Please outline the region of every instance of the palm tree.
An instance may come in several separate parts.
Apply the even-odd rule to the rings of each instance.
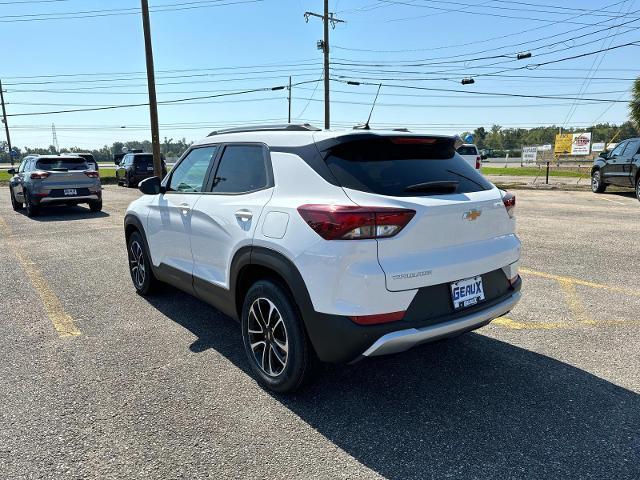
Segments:
[[[629,105],[630,111],[630,116],[636,127],[640,130],[640,76],[635,81],[632,90],[632,97]]]

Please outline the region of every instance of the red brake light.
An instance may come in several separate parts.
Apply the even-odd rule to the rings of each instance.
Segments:
[[[39,171],[34,171],[30,176],[31,179],[43,179],[47,178],[50,174],[49,172]]]
[[[478,171],[481,167],[481,158],[482,157],[478,156],[476,158],[476,167],[475,167]]]
[[[349,318],[355,323],[362,325],[370,325],[393,322],[398,321],[403,319],[406,312],[404,311],[398,311],[400,312],[395,312],[383,314],[379,314],[360,316],[350,316]]]
[[[392,143],[397,144],[411,145],[420,144],[432,144],[436,142],[436,138],[422,137],[391,137],[390,139]]]
[[[509,216],[509,217],[513,218],[514,216],[515,211],[514,211],[516,204],[516,199],[515,195],[509,192],[504,192],[502,196],[503,203],[506,209]]]
[[[91,178],[97,178],[99,177],[99,173],[96,171],[85,171],[84,174]]]
[[[369,207],[330,205],[309,204],[298,207],[298,211],[307,224],[325,240],[349,240],[383,238],[392,237],[401,231],[416,214],[414,210],[385,207]]]

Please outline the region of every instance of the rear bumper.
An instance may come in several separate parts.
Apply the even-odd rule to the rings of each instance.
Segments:
[[[363,357],[369,357],[397,353],[405,351],[416,345],[436,340],[479,328],[487,324],[492,320],[506,314],[517,304],[521,296],[521,292],[515,292],[510,297],[491,307],[457,319],[417,329],[412,328],[389,333],[381,337],[362,354]]]
[[[100,200],[100,198],[96,193],[91,195],[84,196],[66,197],[44,197],[39,200],[38,204],[43,205],[63,204],[71,202],[81,203],[85,203]]]

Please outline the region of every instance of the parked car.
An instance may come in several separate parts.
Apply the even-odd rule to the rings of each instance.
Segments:
[[[151,153],[134,152],[136,153],[126,153],[116,169],[116,178],[118,185],[124,185],[128,187],[137,186],[139,182],[154,175],[153,156]],[[162,162],[162,176],[164,177],[167,172],[166,164],[163,157]]]
[[[12,168],[7,171],[12,175],[9,186],[11,201],[14,210],[19,210],[26,206],[26,215],[31,217],[37,215],[42,206],[64,204],[72,206],[87,202],[91,211],[97,212],[102,209],[102,195],[100,179],[98,172],[88,166],[86,160],[78,156],[66,155],[31,155],[24,158],[20,164],[18,170]]]
[[[632,138],[623,141],[616,145],[613,150],[602,152],[595,160],[591,171],[592,189],[593,193],[603,193],[606,189],[608,185],[613,185],[635,189],[636,196],[640,201],[640,138]]]
[[[282,393],[299,388],[314,361],[346,363],[369,357],[405,351],[412,346],[480,328],[511,310],[520,298],[521,281],[518,272],[520,242],[515,233],[515,197],[496,188],[456,153],[454,137],[368,131],[328,132],[300,124],[277,127],[257,127],[216,132],[190,147],[163,181],[155,177],[142,181],[139,188],[145,194],[130,204],[125,215],[125,234],[132,282],[139,295],[150,295],[160,282],[166,282],[204,300],[239,322],[249,365],[261,385]]]
[[[75,153],[75,155],[79,156],[85,159],[89,168],[91,168],[96,171],[99,171],[99,167],[97,162],[94,157],[93,155],[94,154],[81,152],[82,153]]]
[[[475,144],[464,144],[457,148],[457,153],[470,165],[478,171],[481,167],[481,162],[482,158]]]

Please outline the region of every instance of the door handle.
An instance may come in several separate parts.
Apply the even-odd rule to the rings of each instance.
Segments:
[[[183,203],[179,205],[179,209],[183,212],[182,213],[186,215],[191,209],[190,205],[187,203]]]
[[[244,222],[250,221],[253,215],[251,211],[245,209],[241,209],[236,212],[235,215],[237,218]]]

